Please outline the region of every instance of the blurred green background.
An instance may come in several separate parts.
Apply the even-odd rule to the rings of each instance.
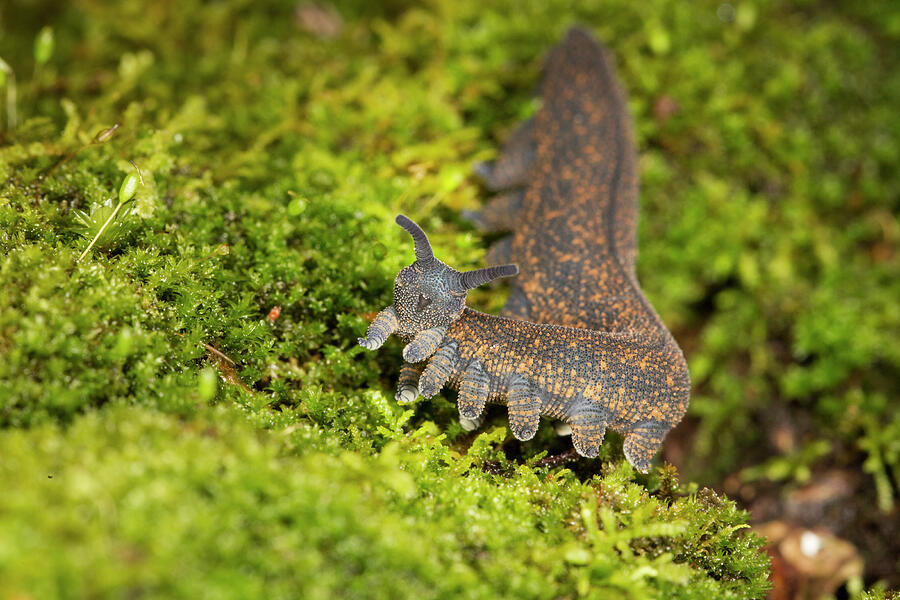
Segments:
[[[785,548],[773,542],[773,597],[880,596],[900,584],[900,175],[900,4],[842,2],[408,1],[364,2],[46,2],[14,0],[0,6],[0,479],[0,598],[103,597],[760,597],[768,586],[769,562],[746,523],[767,523],[844,540],[852,550],[838,565],[861,564],[835,580],[810,584]],[[459,216],[489,197],[471,174],[472,162],[491,158],[514,126],[534,112],[542,55],[576,22],[591,28],[614,55],[636,125],[642,186],[638,273],[647,295],[686,351],[695,388],[687,419],[671,434],[651,476],[637,476],[621,458],[621,438],[610,435],[599,460],[555,465],[545,459],[570,447],[545,424],[534,441],[519,444],[504,427],[505,411],[493,409],[483,434],[462,432],[450,394],[401,411],[391,397],[400,362],[398,342],[369,354],[354,344],[375,312],[390,302],[394,274],[412,259],[411,244],[391,218],[402,211],[425,227],[440,258],[458,268],[480,267],[488,241]],[[497,312],[504,302],[503,290],[479,290],[469,298],[477,308]],[[144,183],[118,211],[120,183],[135,167]],[[110,140],[95,135],[120,123]]]

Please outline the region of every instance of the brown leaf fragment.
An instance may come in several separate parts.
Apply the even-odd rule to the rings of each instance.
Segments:
[[[768,538],[767,550],[772,557],[772,573],[773,587],[768,598],[776,600],[801,599],[814,599],[832,596],[836,590],[853,578],[859,578],[863,575],[864,564],[859,552],[853,544],[834,535],[823,527],[811,529],[782,521],[771,521],[753,527],[757,532]]]
[[[208,351],[207,355],[209,359],[217,368],[221,379],[225,382],[239,387],[248,393],[254,393],[240,378],[233,366],[234,362],[229,358],[220,352],[210,346],[206,345]]]
[[[343,20],[334,7],[328,4],[313,2],[302,2],[295,8],[295,23],[298,28],[324,39],[330,39],[336,37],[341,31],[343,27]]]

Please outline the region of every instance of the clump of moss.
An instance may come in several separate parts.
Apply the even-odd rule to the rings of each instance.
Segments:
[[[482,470],[484,459],[495,458],[503,430],[482,434],[465,456],[454,452],[431,423],[402,434],[395,423],[382,426],[388,437],[392,429],[399,433],[377,453],[368,455],[314,442],[323,433],[310,424],[263,434],[232,409],[203,410],[186,420],[141,408],[116,407],[77,418],[66,430],[52,424],[0,433],[0,477],[9,484],[0,501],[0,526],[6,533],[0,549],[0,586],[5,593],[65,598],[141,595],[149,597],[365,597],[370,598],[608,596],[686,598],[758,597],[766,587],[767,560],[754,537],[739,531],[747,516],[709,491],[667,502],[632,481],[633,472],[626,463],[591,481],[581,482],[568,470],[550,472],[521,465],[505,476]]]

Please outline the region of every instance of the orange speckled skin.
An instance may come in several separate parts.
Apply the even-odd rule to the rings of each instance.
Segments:
[[[402,370],[397,398],[407,401],[419,393],[430,398],[446,385],[459,389],[459,413],[470,420],[480,415],[486,402],[507,404],[512,433],[524,441],[535,435],[541,414],[563,420],[571,426],[575,449],[586,458],[596,456],[607,427],[624,433],[626,458],[639,470],[646,472],[666,433],[682,419],[690,398],[690,379],[682,352],[642,293],[635,274],[637,191],[636,158],[627,110],[605,50],[586,32],[575,28],[548,56],[541,91],[544,103],[534,118],[514,133],[493,165],[476,168],[489,189],[500,192],[473,220],[484,229],[513,232],[488,251],[489,262],[518,262],[522,273],[513,281],[504,314],[514,318],[495,317],[466,308],[450,323],[392,322],[389,314],[359,343],[373,349],[389,327],[409,343],[403,354],[409,361]],[[395,287],[395,314],[412,314],[411,305],[435,295],[432,288],[411,280]]]
[[[452,387],[460,387],[472,365],[478,363],[487,376],[487,391],[481,398],[460,398],[461,405],[472,404],[479,413],[484,402],[506,403],[511,379],[521,377],[541,414],[564,420],[572,426],[574,447],[584,456],[597,456],[606,427],[625,433],[625,451],[631,463],[645,471],[667,431],[679,422],[687,407],[691,385],[680,352],[675,353],[657,340],[637,334],[614,333],[544,324],[498,317],[466,309],[461,317],[451,325],[442,345],[456,347],[457,362],[448,382]],[[537,417],[535,413],[533,426],[537,430]]]
[[[510,300],[503,314],[533,321],[613,331],[639,331],[647,335],[665,336],[666,330],[641,292],[635,273],[637,194],[636,155],[626,105],[606,51],[584,31],[574,28],[547,59],[542,87],[542,106],[534,118],[530,137],[513,137],[494,167],[523,172],[512,179],[524,188],[498,196],[484,211],[492,211],[494,203],[504,203],[517,192],[522,198],[519,212],[505,210],[506,222],[496,216],[488,228],[513,231],[505,258],[517,262],[523,273],[513,282]],[[502,188],[506,180],[494,181],[487,172],[488,187]]]

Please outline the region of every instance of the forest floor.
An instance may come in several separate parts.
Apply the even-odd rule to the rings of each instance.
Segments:
[[[241,2],[15,1],[0,11],[0,479],[0,598],[169,597],[514,597],[757,598],[829,597],[882,597],[900,582],[900,14],[889,3],[538,1]],[[355,345],[375,313],[390,302],[394,275],[413,258],[408,236],[392,223],[395,214],[406,213],[427,229],[439,258],[461,270],[481,266],[489,241],[461,217],[490,197],[471,172],[474,162],[491,159],[510,131],[534,112],[542,55],[576,22],[591,29],[613,55],[635,122],[641,180],[638,274],[647,296],[685,350],[695,387],[687,418],[669,437],[649,476],[635,473],[622,457],[621,437],[610,433],[597,460],[553,460],[572,446],[545,422],[532,442],[516,442],[496,406],[479,432],[461,430],[452,393],[401,408],[392,397],[401,359],[397,341],[372,354]],[[502,287],[471,292],[472,305],[496,313],[506,299]],[[136,195],[119,192],[126,179]]]

